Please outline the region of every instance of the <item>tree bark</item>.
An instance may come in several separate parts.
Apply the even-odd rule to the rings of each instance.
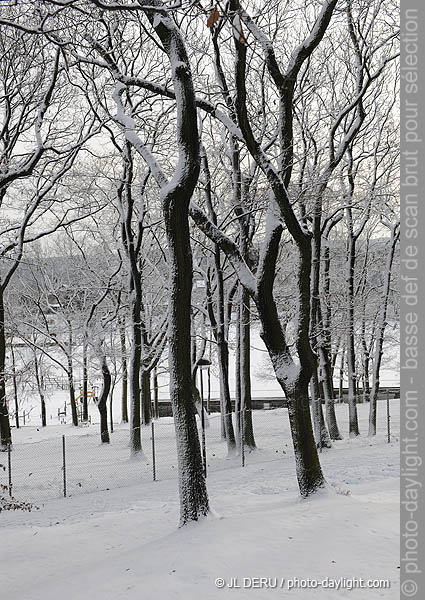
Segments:
[[[72,325],[71,321],[67,319],[68,337],[67,360],[67,368],[68,386],[70,402],[72,418],[73,425],[78,427],[78,416],[75,399],[74,377],[73,372],[73,360],[72,356],[73,350],[73,344]]]
[[[141,400],[142,422],[144,425],[148,425],[151,421],[152,417],[152,412],[151,407],[152,407],[151,384],[151,371],[142,368],[140,376],[141,382]]]
[[[131,322],[132,344],[130,358],[129,378],[130,386],[130,443],[131,453],[134,455],[142,451],[141,430],[140,393],[141,344],[142,342],[141,337],[140,321],[141,305],[140,294],[134,288],[131,293]]]
[[[37,357],[35,349],[34,352],[34,367],[37,386],[38,392],[40,398],[41,410],[41,414],[42,428],[47,426],[46,414],[46,410],[45,399],[40,373],[39,363]]]
[[[0,287],[0,445],[2,450],[6,449],[8,445],[12,443],[11,430],[10,426],[7,402],[6,391],[5,373],[6,351],[5,324],[4,297],[4,292],[2,287]]]
[[[153,372],[153,382],[154,404],[154,415],[155,419],[159,419],[159,391],[158,378],[157,369],[158,368],[154,367]]]
[[[177,108],[177,137],[180,167],[170,182],[162,180],[161,193],[170,267],[168,329],[170,384],[170,395],[175,425],[179,479],[180,513],[180,527],[209,513],[209,505],[196,421],[193,408],[191,348],[191,300],[193,268],[188,217],[189,204],[199,177],[200,165],[200,149],[198,129],[198,118],[189,60],[180,32],[171,16],[163,16],[156,26],[153,13],[147,13],[148,17],[159,36],[170,61]]]
[[[368,436],[372,436],[376,435],[376,418],[377,402],[380,384],[380,370],[383,353],[383,347],[385,334],[387,313],[391,279],[392,268],[396,245],[399,238],[399,222],[391,230],[390,249],[387,257],[385,277],[383,291],[381,297],[381,308],[378,327],[373,368],[373,381],[372,390],[370,398],[369,428]]]
[[[347,341],[346,354],[348,378],[348,395],[349,417],[349,437],[355,437],[360,434],[358,424],[358,420],[356,403],[357,387],[356,365],[355,352],[355,330],[354,321],[355,317],[354,308],[354,278],[356,245],[356,241],[353,235],[349,233],[347,248],[347,300],[348,304],[347,315]]]
[[[18,393],[18,389],[16,371],[16,365],[15,354],[13,346],[13,340],[11,340],[11,346],[10,344],[11,349],[12,365],[12,371],[13,391],[14,395],[15,415],[15,421],[16,427],[18,430],[20,426],[19,423],[19,410]]]
[[[250,322],[251,318],[250,309],[250,300],[249,293],[243,288],[241,288],[242,292],[241,296],[240,313],[240,377],[241,411],[243,422],[243,431],[244,435],[243,443],[251,450],[256,448],[254,433],[253,429],[252,412],[251,381],[250,373],[251,369],[250,362],[251,353],[250,340]]]
[[[84,335],[83,344],[83,403],[83,421],[86,422],[88,421],[88,370],[87,347],[87,339]]]
[[[169,332],[170,395],[173,411],[176,432],[177,454],[179,469],[180,515],[181,526],[189,521],[198,520],[200,516],[207,514],[209,509],[198,434],[193,406],[194,406],[192,391],[190,319],[192,276],[192,260],[187,213],[184,209],[184,199],[167,196],[164,200],[164,213],[170,261],[170,273]]]
[[[128,421],[128,378],[127,357],[126,336],[125,323],[124,319],[120,321],[120,336],[121,354],[122,376],[122,393],[121,410],[121,414],[122,422],[127,423]]]
[[[101,366],[103,382],[101,392],[98,403],[98,408],[100,416],[100,428],[101,442],[110,444],[110,440],[108,428],[107,401],[109,394],[112,380],[110,371],[106,360],[106,356],[102,355],[101,362]]]

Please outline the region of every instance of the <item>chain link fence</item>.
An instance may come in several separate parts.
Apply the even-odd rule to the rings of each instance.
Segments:
[[[49,499],[123,487],[145,482],[178,478],[174,423],[172,417],[162,417],[142,427],[142,452],[132,457],[129,442],[129,426],[119,426],[110,436],[111,444],[102,444],[97,426],[93,425],[88,429],[73,429],[63,436],[24,443],[16,443],[6,452],[0,453],[0,490],[20,501],[37,504]],[[230,453],[222,432],[222,415],[214,412],[205,419],[205,443],[207,475],[214,472],[294,457],[286,408],[251,411],[256,448],[245,447],[242,453],[238,447]],[[396,439],[389,429],[388,415],[382,405],[379,416],[380,425],[378,432],[384,442]],[[200,443],[202,439],[201,420],[197,416]],[[233,424],[235,427],[235,417],[233,413]]]
[[[116,428],[110,436],[110,444],[101,444],[99,432],[94,433],[95,425],[86,433],[74,432],[58,437],[24,443],[15,443],[8,451],[0,454],[0,489],[21,501],[39,503],[49,499],[123,487],[144,482],[178,478],[174,423],[172,418],[166,417],[155,420],[150,424],[142,427],[142,452],[132,457],[129,442],[129,426]],[[222,415],[214,412],[205,419],[205,442],[207,474],[226,469],[237,468],[254,463],[280,459],[292,449],[283,441],[290,438],[285,408],[266,411],[253,411],[253,426],[256,444],[255,451],[245,446],[243,454],[237,448],[230,453],[222,432]],[[201,420],[198,419],[199,440],[202,440]]]

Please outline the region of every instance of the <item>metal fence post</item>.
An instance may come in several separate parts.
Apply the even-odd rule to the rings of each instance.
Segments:
[[[9,496],[12,497],[12,471],[11,450],[11,444],[9,441],[8,446],[8,482]]]
[[[67,496],[66,481],[66,452],[65,439],[65,435],[63,435],[62,438],[62,444],[63,464],[63,468],[62,466],[63,472],[63,496],[65,497]]]
[[[151,422],[152,432],[152,465],[153,481],[156,481],[156,468],[155,449],[155,438],[154,425],[154,421]]]
[[[386,397],[387,403],[387,441],[389,444],[391,440],[390,427],[390,412],[389,395],[389,391],[387,388],[387,394],[386,392],[387,399]]]

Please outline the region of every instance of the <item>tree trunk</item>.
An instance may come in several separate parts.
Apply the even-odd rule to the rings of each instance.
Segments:
[[[324,327],[320,303],[320,274],[322,231],[322,191],[321,189],[317,191],[315,203],[313,226],[313,231],[311,259],[311,300],[310,323],[310,336],[312,349],[319,357],[323,355],[325,351],[324,347],[326,343],[324,335]],[[313,420],[316,442],[318,448],[328,447],[332,447],[331,439],[327,430],[322,407],[322,402],[318,374],[317,360],[313,370],[312,380],[310,385],[311,391]],[[324,399],[328,407],[330,398]]]
[[[196,420],[193,408],[194,402],[192,391],[191,346],[191,317],[192,259],[187,209],[183,210],[187,199],[178,197],[177,191],[164,199],[163,209],[167,236],[170,267],[169,325],[168,332],[169,350],[170,396],[175,424],[179,478],[180,512],[180,525],[197,520],[209,512],[209,505]]]
[[[71,408],[72,422],[74,426],[78,426],[78,416],[76,404],[75,399],[75,391],[74,384],[72,366],[72,362],[70,366],[68,359],[68,372],[67,370],[68,384],[69,396]]]
[[[133,455],[137,454],[142,451],[141,429],[140,392],[141,345],[141,333],[140,324],[141,302],[140,296],[137,291],[133,289],[131,293],[131,320],[132,344],[130,358],[129,381],[130,379],[130,404],[131,408],[130,415],[130,448]]]
[[[372,436],[376,435],[376,416],[377,402],[380,384],[380,370],[383,352],[383,346],[385,334],[387,313],[391,279],[392,266],[393,262],[396,245],[399,238],[398,223],[391,230],[390,250],[387,258],[385,278],[383,291],[381,296],[382,300],[376,341],[375,354],[373,368],[373,382],[370,400],[369,427],[368,435]]]
[[[120,319],[120,335],[121,353],[122,375],[122,393],[121,414],[122,422],[127,423],[128,421],[128,380],[127,357],[126,338],[125,321]]]
[[[341,350],[341,355],[339,371],[339,401],[342,403],[344,400],[343,396],[344,374],[345,352],[345,346],[343,346]]]
[[[46,413],[45,398],[41,379],[40,374],[40,370],[38,361],[35,349],[34,352],[34,365],[37,387],[40,399],[41,407],[41,415],[42,427],[47,427]]]
[[[6,349],[5,328],[5,317],[3,291],[3,288],[0,288],[0,449],[6,449],[8,445],[12,443],[11,431],[7,404],[5,374]]]
[[[151,411],[152,404],[151,387],[151,372],[142,368],[140,377],[141,381],[141,399],[142,421],[143,424],[146,425],[150,424],[152,416]]]
[[[239,446],[241,439],[241,392],[242,394],[241,385],[241,330],[240,307],[240,302],[239,300],[235,329],[235,338],[236,342],[235,347],[235,417],[236,421],[235,423],[236,435]],[[239,289],[243,289],[241,285]]]
[[[317,367],[313,371],[313,375],[310,382],[311,396],[314,430],[316,444],[319,449],[332,447],[331,439],[327,430],[322,407],[322,400],[320,392],[320,388],[317,371]]]
[[[296,465],[297,477],[301,496],[306,497],[312,494],[320,488],[324,486],[325,482],[321,468],[314,439],[309,406],[308,387],[308,383],[304,382],[297,382],[293,390],[286,392],[287,398],[289,419],[293,444],[296,460]]]
[[[275,275],[274,269],[269,269],[267,261],[262,265],[261,282],[255,297],[262,328],[261,336],[267,348],[278,381],[287,398],[289,420],[295,455],[296,473],[301,496],[308,497],[326,484],[321,467],[314,438],[309,404],[308,387],[313,371],[315,361],[311,349],[309,336],[310,322],[310,294],[311,248],[308,241],[299,248],[299,261],[297,278],[299,299],[298,310],[297,348],[300,364],[295,366],[279,318],[276,304],[272,294]],[[281,225],[275,225],[274,229],[269,232],[268,252],[271,262],[277,254],[281,235]]]
[[[347,265],[347,283],[348,317],[347,346],[346,350],[347,356],[348,388],[349,424],[349,437],[355,437],[359,435],[358,420],[356,402],[357,387],[356,366],[355,354],[354,299],[354,280],[355,258],[356,247],[354,237],[351,235],[348,240]]]
[[[84,336],[83,345],[83,421],[86,422],[88,421],[88,374],[87,345],[87,341],[86,336]]]
[[[251,350],[250,345],[250,322],[251,318],[250,311],[250,299],[249,295],[245,289],[241,287],[242,291],[240,310],[240,368],[241,412],[243,420],[243,429],[244,437],[243,442],[249,449],[254,449],[256,446],[253,428],[252,413],[252,407],[250,365]]]
[[[321,366],[323,373],[323,386],[325,397],[326,420],[327,426],[331,440],[338,440],[342,439],[337,422],[335,411],[335,402],[332,373],[332,369],[328,354],[325,355],[325,347],[320,347]]]
[[[100,427],[101,443],[110,443],[110,440],[108,428],[107,401],[109,394],[111,386],[111,374],[109,368],[107,364],[106,358],[103,354],[102,359],[101,366],[103,382],[102,388],[98,403],[98,408],[100,415]]]
[[[330,226],[326,231],[322,238],[323,274],[323,293],[319,299],[317,309],[322,328],[322,342],[319,348],[319,357],[323,380],[323,387],[325,399],[326,420],[327,426],[331,440],[338,440],[342,439],[338,425],[335,410],[335,399],[333,379],[333,372],[334,370],[331,358],[332,354],[331,328],[332,312],[331,308],[330,267],[330,255],[328,238]]]
[[[18,430],[20,426],[19,423],[19,410],[18,393],[18,389],[16,371],[16,365],[15,354],[13,346],[13,340],[11,340],[11,344],[12,370],[13,391],[14,395],[15,415],[15,421],[16,427]]]
[[[73,357],[72,359],[73,345],[72,326],[71,321],[67,320],[68,334],[68,340],[67,363],[67,369],[68,385],[70,402],[72,417],[72,421],[74,426],[78,426],[78,416],[75,398],[74,378],[73,373]]]
[[[157,369],[158,368],[154,367],[153,372],[153,382],[154,404],[154,416],[157,420],[159,417],[159,391],[158,380]]]

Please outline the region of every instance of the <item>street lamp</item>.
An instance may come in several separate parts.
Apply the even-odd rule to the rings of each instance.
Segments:
[[[207,466],[206,451],[205,428],[204,404],[203,381],[203,377],[202,372],[204,369],[209,370],[211,363],[208,359],[204,358],[200,358],[196,364],[200,371],[200,384],[201,406],[201,418],[202,440],[202,450],[203,464],[204,476],[207,477]]]

